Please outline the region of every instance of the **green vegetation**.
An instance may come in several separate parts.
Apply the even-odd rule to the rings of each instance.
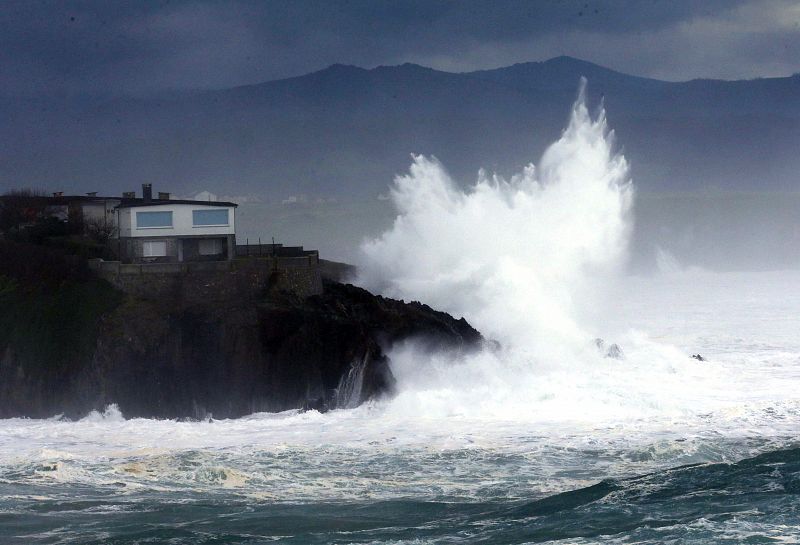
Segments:
[[[9,192],[0,196],[0,234],[5,240],[23,244],[45,246],[84,258],[97,258],[112,259],[114,256],[107,244],[115,230],[96,220],[85,220],[80,211],[63,204],[59,207],[70,208],[57,217],[54,210],[60,205],[54,205],[47,194],[41,191],[26,189]]]

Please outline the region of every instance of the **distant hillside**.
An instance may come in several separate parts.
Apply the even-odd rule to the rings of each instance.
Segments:
[[[407,170],[410,152],[437,155],[457,177],[471,181],[480,166],[507,174],[538,158],[545,146],[560,135],[581,76],[588,76],[591,98],[605,97],[611,125],[631,162],[636,183],[642,191],[669,191],[701,188],[786,190],[796,187],[800,170],[800,76],[731,82],[707,80],[673,83],[631,76],[566,56],[542,62],[463,74],[446,73],[411,64],[367,70],[342,64],[300,77],[214,92],[187,92],[160,99],[69,99],[56,111],[44,110],[37,104],[20,100],[0,103],[4,123],[0,139],[0,188],[31,186],[117,193],[151,181],[157,189],[184,192],[205,188],[230,195],[255,194],[279,201],[293,195],[375,198],[397,173]]]

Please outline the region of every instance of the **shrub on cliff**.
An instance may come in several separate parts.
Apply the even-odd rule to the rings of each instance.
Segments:
[[[85,282],[92,278],[85,259],[69,254],[66,250],[31,244],[8,241],[0,241],[0,275],[16,280],[20,285],[47,289],[57,287],[67,281],[80,282]]]

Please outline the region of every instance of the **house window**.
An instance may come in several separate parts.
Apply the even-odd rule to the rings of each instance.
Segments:
[[[200,239],[198,242],[198,253],[205,256],[216,255],[222,254],[223,251],[222,246],[222,239]]]
[[[149,228],[171,228],[173,225],[173,215],[172,211],[155,211],[153,212],[136,212],[136,223],[138,229]]]
[[[229,226],[229,209],[216,209],[214,210],[192,210],[193,220],[193,226]]]
[[[142,246],[143,252],[143,257],[163,257],[167,255],[166,250],[166,241],[144,241]]]

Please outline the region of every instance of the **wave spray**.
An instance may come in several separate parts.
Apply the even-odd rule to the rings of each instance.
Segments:
[[[391,230],[363,246],[364,258],[360,283],[394,297],[422,300],[456,315],[463,315],[486,335],[506,345],[522,346],[587,339],[578,321],[592,305],[591,291],[599,279],[615,272],[623,262],[629,233],[629,214],[633,193],[625,157],[614,153],[613,133],[608,130],[604,110],[592,118],[585,102],[584,81],[563,136],[546,150],[538,168],[531,164],[509,180],[481,172],[475,185],[463,192],[437,160],[415,155],[409,174],[397,177],[391,195],[399,214]]]
[[[422,301],[466,319],[488,338],[499,342],[502,348],[469,355],[426,354],[413,345],[394,347],[391,355],[400,393],[390,406],[406,413],[436,414],[464,414],[479,417],[566,419],[636,417],[648,413],[661,414],[666,407],[685,408],[702,396],[684,382],[699,370],[686,367],[686,373],[676,373],[687,358],[676,349],[629,336],[623,339],[626,361],[611,360],[592,342],[613,308],[604,303],[605,286],[619,277],[625,261],[631,226],[633,188],[626,159],[614,149],[614,134],[608,128],[603,107],[591,116],[586,104],[585,84],[583,80],[567,126],[560,138],[545,151],[537,167],[531,164],[509,179],[480,172],[476,184],[462,191],[436,159],[414,155],[409,174],[397,177],[390,193],[399,214],[390,230],[363,245],[359,284],[390,297]]]

